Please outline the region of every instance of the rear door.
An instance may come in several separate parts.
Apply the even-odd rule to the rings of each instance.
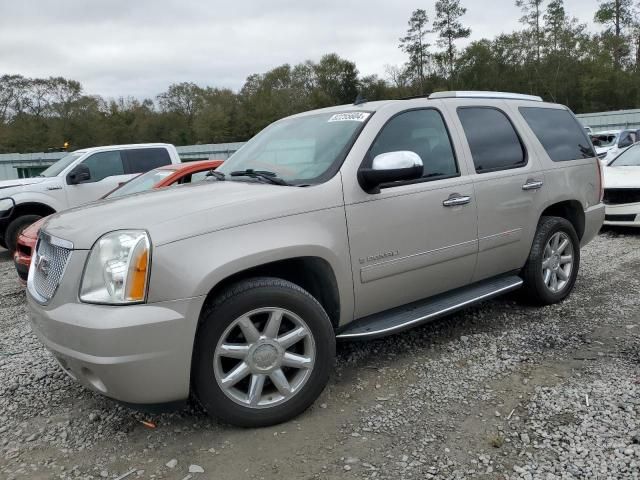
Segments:
[[[66,188],[69,207],[73,207],[91,202],[97,200],[134,176],[126,173],[121,150],[113,150],[94,153],[81,162],[89,168],[91,178],[84,182],[73,185],[67,184]]]
[[[354,281],[355,317],[358,318],[440,293],[466,284],[470,281],[476,260],[477,246],[477,213],[472,181],[467,174],[466,165],[460,161],[442,110],[434,107],[401,111],[391,117],[382,127],[362,161],[361,167],[369,167],[375,155],[395,151],[412,151],[420,156],[424,165],[423,177],[417,180],[384,185],[379,193],[370,194],[358,187],[345,189],[345,203]],[[445,205],[452,195],[465,200],[457,204]]]
[[[464,147],[471,162],[472,178],[475,190],[478,212],[478,262],[472,281],[476,281],[521,268],[527,259],[540,212],[545,205],[544,178],[538,158],[527,147],[523,136],[509,116],[509,106],[500,101],[485,103],[453,100],[448,105],[462,134]]]

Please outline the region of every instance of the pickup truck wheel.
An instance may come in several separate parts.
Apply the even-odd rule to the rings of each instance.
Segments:
[[[325,311],[316,299],[303,289],[293,283],[275,278],[257,278],[238,283],[222,293],[204,313],[195,343],[193,384],[195,396],[209,413],[225,422],[242,427],[259,427],[281,423],[299,415],[311,405],[326,386],[335,356],[335,337],[332,325]]]
[[[573,226],[568,220],[560,217],[542,217],[539,223],[528,260],[522,272],[524,283],[524,291],[527,300],[543,305],[556,303],[561,301],[569,295],[573,288],[576,280],[580,261],[580,242]]]
[[[10,252],[14,252],[16,248],[18,238],[24,229],[43,217],[39,215],[22,215],[11,221],[7,227],[4,239],[6,247]]]

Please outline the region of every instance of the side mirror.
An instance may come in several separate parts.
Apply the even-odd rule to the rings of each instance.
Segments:
[[[0,198],[0,220],[7,219],[5,218],[10,218],[14,208],[15,208],[15,202],[12,198],[9,197],[5,198]]]
[[[423,175],[423,162],[419,155],[411,151],[395,151],[377,155],[373,160],[371,168],[363,168],[359,170],[358,175],[359,182],[363,189],[369,193],[379,193],[381,184],[399,181],[404,181],[418,179]]]
[[[67,176],[67,183],[70,185],[74,185],[86,182],[91,179],[90,171],[87,165],[80,163],[71,170]]]

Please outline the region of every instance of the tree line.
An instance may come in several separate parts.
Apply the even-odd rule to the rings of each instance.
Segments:
[[[161,141],[178,145],[245,141],[274,120],[305,110],[353,102],[358,97],[370,100],[402,98],[448,89],[509,91],[539,95],[546,100],[566,104],[577,113],[640,107],[640,4],[632,0],[600,0],[594,19],[599,29],[593,32],[566,11],[563,0],[515,0],[522,13],[521,28],[513,32],[471,42],[464,48],[459,47],[460,40],[471,36],[471,28],[464,23],[465,9],[460,0],[436,0],[432,11],[417,9],[409,17],[406,33],[397,45],[407,56],[403,65],[387,65],[384,76],[360,74],[355,63],[333,53],[295,65],[284,64],[264,73],[249,75],[240,90],[200,86],[190,82],[176,83],[155,97],[141,100],[131,97],[108,99],[85,93],[80,82],[59,77],[41,79],[8,74],[0,76],[0,152],[29,152],[58,148],[70,141],[71,149],[97,145]]]

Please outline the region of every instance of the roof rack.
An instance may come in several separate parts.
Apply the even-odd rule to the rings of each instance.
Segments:
[[[539,96],[514,93],[504,92],[482,91],[442,91],[432,93],[427,97],[430,99],[455,98],[478,98],[522,100],[543,102],[542,98]]]

